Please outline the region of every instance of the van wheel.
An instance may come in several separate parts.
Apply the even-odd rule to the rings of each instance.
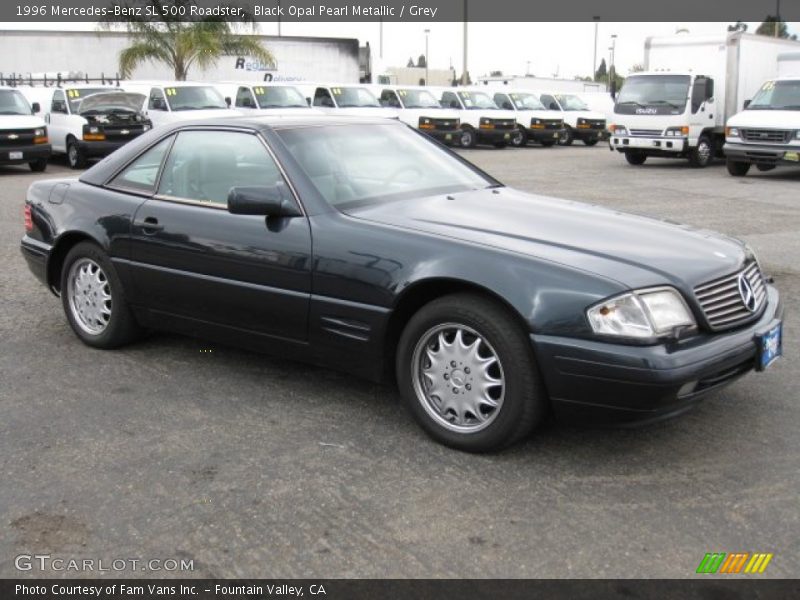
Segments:
[[[564,131],[562,135],[559,140],[559,145],[566,146],[571,146],[574,140],[574,135],[571,127],[565,125]]]
[[[48,162],[46,158],[40,158],[33,161],[29,162],[29,166],[32,172],[43,172],[46,170]]]
[[[72,139],[67,143],[67,157],[70,168],[77,169],[85,168],[87,164],[87,160],[80,148],[76,140]]]
[[[545,140],[540,142],[540,144],[544,147],[551,147],[555,145],[555,142],[551,140]]]
[[[474,130],[470,127],[466,127],[461,130],[461,133],[459,139],[461,146],[467,148],[474,148],[477,144],[477,137]]]
[[[485,452],[500,449],[524,437],[542,420],[548,405],[547,397],[537,369],[530,342],[523,328],[505,308],[490,300],[474,294],[454,294],[432,301],[417,312],[406,325],[399,341],[396,366],[398,384],[404,400],[415,419],[430,436],[439,442],[464,451]]]
[[[730,175],[740,177],[745,176],[748,172],[751,166],[751,163],[745,162],[735,161],[728,159],[726,162],[726,167]]]
[[[583,141],[586,146],[594,146],[599,142],[598,138],[587,138],[589,139],[584,139]]]
[[[528,138],[527,134],[524,129],[519,125],[517,131],[512,135],[511,140],[511,145],[514,147],[522,147],[526,146],[528,142]]]
[[[713,155],[713,145],[709,137],[702,134],[698,140],[697,146],[690,151],[689,156],[689,165],[695,168],[704,168],[711,162]]]
[[[504,148],[507,146],[507,142],[496,142],[492,145],[497,148]]]
[[[627,161],[630,165],[638,166],[644,164],[647,159],[647,155],[640,151],[630,150],[625,150],[624,154]]]

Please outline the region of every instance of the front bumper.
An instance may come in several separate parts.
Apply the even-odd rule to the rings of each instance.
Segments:
[[[744,162],[756,164],[773,165],[791,165],[800,166],[800,145],[791,146],[783,145],[777,148],[775,145],[726,142],[723,147],[724,154],[729,159],[738,162]]]
[[[448,145],[459,144],[460,134],[461,133],[460,129],[447,130],[433,129],[422,129],[421,127],[420,131],[433,138]]]
[[[724,386],[756,368],[757,350],[755,335],[765,332],[782,318],[783,310],[777,289],[769,285],[767,306],[759,319],[745,327],[726,332],[694,336],[671,345],[633,346],[596,341],[531,334],[531,339],[556,415],[562,418],[611,423],[632,423],[654,421],[674,415],[689,409],[706,393]]]
[[[612,150],[616,150],[620,152],[627,150],[637,150],[649,155],[662,156],[675,156],[685,154],[688,147],[688,139],[680,137],[648,137],[622,136],[614,134],[609,137],[609,145]]]
[[[52,153],[50,144],[28,144],[30,145],[10,146],[5,146],[0,147],[0,164],[21,164],[30,162],[40,159],[48,159]],[[22,153],[20,158],[11,158],[11,156],[18,156],[18,153]]]
[[[82,140],[78,141],[78,146],[82,154],[88,158],[99,158],[107,156],[127,143],[136,138],[133,136],[129,139],[117,141],[86,141]]]
[[[506,142],[510,142],[512,136],[514,131],[513,129],[486,129],[481,128],[476,129],[478,141],[482,143],[490,143],[490,144]]]
[[[606,140],[609,136],[609,130],[596,128],[585,128],[577,127],[572,129],[574,139],[582,140]]]
[[[527,128],[526,130],[529,140],[537,142],[547,141],[556,142],[563,137],[565,129],[561,128],[556,129],[542,128]]]

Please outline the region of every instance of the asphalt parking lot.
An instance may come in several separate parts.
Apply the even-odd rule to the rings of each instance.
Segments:
[[[800,303],[800,168],[731,178],[721,163],[700,171],[655,158],[638,169],[600,145],[592,149],[579,144],[570,148],[464,151],[465,155],[505,183],[532,192],[565,197],[686,222],[742,237],[754,247],[782,292],[787,312],[783,359],[765,374],[752,374],[676,420],[638,429],[594,429],[549,423],[528,440],[499,455],[477,456],[452,451],[427,439],[401,407],[396,391],[333,372],[175,336],[157,335],[120,351],[106,352],[84,347],[68,328],[59,302],[31,277],[18,250],[25,190],[35,178],[73,175],[62,163],[34,176],[26,167],[0,167],[0,287],[4,306],[0,314],[0,527],[0,577],[41,576],[41,572],[19,573],[13,564],[16,555],[42,553],[65,558],[193,559],[195,577],[691,577],[706,552],[771,552],[775,555],[763,577],[796,577],[799,568],[800,346],[794,317]],[[162,576],[170,573],[125,571],[126,576]]]

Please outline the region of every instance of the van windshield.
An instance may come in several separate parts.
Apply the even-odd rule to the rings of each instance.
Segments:
[[[122,91],[118,88],[102,87],[98,87],[96,88],[69,88],[65,90],[71,113],[77,113],[78,109],[84,98],[93,94],[100,93],[118,93]]]
[[[441,108],[440,102],[427,90],[403,89],[398,89],[397,92],[401,99],[405,107],[410,109],[417,108]]]
[[[467,110],[471,110],[490,109],[488,110],[498,109],[497,104],[486,94],[482,92],[474,92],[460,91],[458,94]]]
[[[564,111],[585,111],[590,109],[578,96],[570,94],[554,95]]]
[[[0,115],[31,115],[32,109],[23,95],[19,92],[15,90],[0,90]]]
[[[377,99],[367,88],[359,87],[333,87],[331,91],[339,108],[358,107],[382,107]]]
[[[164,92],[170,107],[172,111],[178,111],[212,109],[228,109],[227,105],[222,95],[213,86],[173,86],[164,88]]]
[[[618,96],[615,108],[616,113],[628,112],[633,113],[637,109],[652,107],[659,109],[665,109],[670,112],[675,111],[683,112],[687,103],[690,81],[690,75],[664,75],[641,75],[631,76],[627,78]],[[623,107],[627,110],[618,110]]]
[[[309,108],[308,104],[304,96],[297,88],[289,86],[255,86],[252,89],[256,97],[259,108]]]
[[[795,80],[789,80],[767,81],[756,94],[746,110],[800,110],[800,79]]]
[[[516,109],[521,110],[544,110],[545,108],[538,96],[528,93],[511,93],[509,95]]]

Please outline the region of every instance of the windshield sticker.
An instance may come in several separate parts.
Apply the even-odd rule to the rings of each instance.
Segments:
[[[165,92],[167,96],[176,96],[177,94],[177,89],[173,87],[169,88],[165,88]]]
[[[75,89],[71,89],[67,91],[67,93],[68,97],[73,98],[79,98],[80,94],[79,90]]]

